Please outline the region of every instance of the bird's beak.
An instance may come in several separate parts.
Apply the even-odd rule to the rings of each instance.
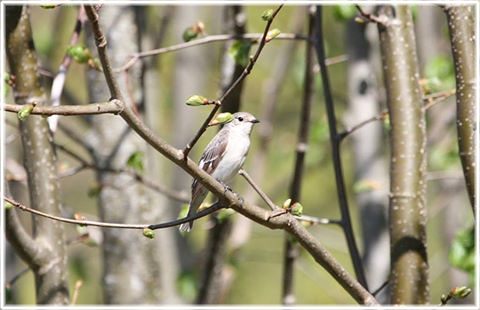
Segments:
[[[251,119],[251,123],[259,123],[261,122],[257,119],[253,119],[252,121]]]

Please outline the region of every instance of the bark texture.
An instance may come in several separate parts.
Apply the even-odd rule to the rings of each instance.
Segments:
[[[475,214],[475,132],[476,128],[475,119],[476,113],[475,109],[476,95],[476,75],[475,71],[477,67],[475,49],[475,6],[457,6],[449,5],[445,7],[447,17],[456,78],[457,129],[459,152],[466,182],[469,197],[472,208]]]
[[[104,304],[130,304],[159,303],[162,296],[161,277],[157,275],[159,267],[158,256],[152,255],[153,249],[161,247],[159,239],[150,240],[137,233],[126,230],[103,229],[103,288]],[[97,174],[97,182],[101,189],[98,199],[99,213],[102,221],[122,223],[143,222],[158,219],[161,213],[159,208],[151,208],[148,192],[143,186],[137,183],[130,174],[112,174],[99,170]],[[117,118],[105,115],[91,118],[92,130],[86,135],[95,150],[94,159],[102,167],[120,168],[126,166],[127,159],[133,152],[145,152],[146,144],[134,134],[126,124]],[[106,6],[100,10],[100,22],[104,28],[109,30],[105,35],[108,49],[112,52],[111,64],[115,67],[120,66],[129,55],[139,51],[139,44],[134,7]],[[127,105],[138,111],[136,104],[141,102],[140,73],[140,61],[130,69],[128,81],[125,73],[120,74],[118,81],[122,93],[117,95],[126,99]],[[91,101],[100,101],[108,99],[110,95],[103,73],[90,70],[87,73],[89,97]],[[95,50],[95,40],[88,26],[87,38],[90,49]]]
[[[426,185],[425,179],[426,163],[426,151],[425,116],[422,107],[422,95],[419,83],[419,72],[417,60],[412,18],[410,8],[406,6],[382,6],[378,13],[385,16],[385,22],[379,25],[380,42],[382,57],[384,80],[387,93],[387,103],[391,122],[390,139],[391,150],[389,218],[391,250],[391,275],[390,280],[392,292],[391,300],[392,304],[424,304],[429,302],[428,269],[426,242],[426,203],[425,199]]]
[[[9,210],[6,216],[6,232],[7,238],[33,271],[35,279],[36,298],[37,304],[46,304],[65,305],[69,303],[69,295],[67,277],[67,264],[66,247],[63,224],[39,217],[33,217],[33,238],[24,230],[14,210]],[[61,204],[59,196],[59,184],[57,180],[56,155],[52,142],[52,137],[46,120],[40,116],[31,115],[25,120],[20,122],[20,129],[22,140],[24,163],[27,172],[30,204],[35,209],[52,214],[61,214]],[[14,92],[16,104],[28,104],[45,105],[47,98],[41,86],[37,70],[37,61],[28,11],[27,7],[9,6],[6,9],[6,30],[7,56],[12,74],[16,77]]]

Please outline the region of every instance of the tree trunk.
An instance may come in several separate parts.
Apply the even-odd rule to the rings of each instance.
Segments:
[[[475,6],[454,6],[448,5],[444,7],[447,15],[456,78],[457,126],[457,131],[459,151],[472,210],[475,212],[475,127],[476,78],[475,39]]]
[[[33,217],[33,239],[22,229],[15,210],[10,210],[7,215],[7,237],[14,247],[34,272],[37,304],[48,304],[65,305],[69,303],[69,295],[67,277],[67,257],[63,223],[40,217]],[[32,115],[20,122],[20,127],[23,149],[24,165],[27,171],[30,205],[34,209],[51,214],[61,214],[61,204],[59,196],[59,184],[57,179],[56,154],[52,142],[52,137],[45,118]],[[28,104],[45,105],[47,100],[45,93],[41,86],[37,72],[37,59],[33,42],[31,26],[27,7],[9,6],[6,10],[6,29],[7,55],[11,71],[16,78],[14,90],[16,104]]]
[[[386,165],[383,152],[383,127],[381,122],[373,122],[351,135],[355,169],[355,183],[366,182],[373,184],[370,188],[356,194],[357,203],[359,208],[362,227],[363,251],[363,261],[369,286],[374,289],[380,287],[388,278],[390,262],[388,254],[389,250],[389,241],[387,220],[388,212],[388,179]],[[380,113],[380,108],[377,95],[374,69],[370,61],[370,43],[367,37],[365,25],[350,19],[347,24],[347,50],[348,56],[347,79],[349,99],[348,104],[349,109],[346,116],[346,121],[351,127]]]
[[[391,152],[389,217],[391,250],[391,275],[390,280],[392,291],[391,303],[396,304],[424,304],[429,301],[428,268],[426,241],[426,204],[425,200],[426,184],[425,176],[426,168],[426,150],[425,117],[423,109],[422,95],[419,83],[419,72],[417,60],[412,18],[410,8],[406,6],[382,6],[378,12],[386,18],[385,22],[379,25],[380,42],[384,72],[384,80],[387,93],[387,101],[391,125],[390,138]]]

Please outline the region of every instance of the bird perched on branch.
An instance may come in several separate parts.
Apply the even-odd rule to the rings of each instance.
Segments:
[[[250,146],[250,134],[254,124],[259,122],[254,116],[246,112],[238,112],[233,114],[233,120],[226,124],[216,135],[207,146],[199,162],[199,167],[208,173],[218,181],[226,186],[238,172],[242,166],[244,162]],[[202,203],[209,191],[194,178],[192,185],[191,199],[189,205],[188,217],[194,215],[197,209]],[[180,231],[190,231],[193,225],[193,221],[182,224],[179,228]]]

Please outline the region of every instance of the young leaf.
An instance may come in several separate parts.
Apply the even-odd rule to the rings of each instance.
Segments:
[[[275,38],[276,37],[281,34],[281,31],[280,30],[275,28],[275,29],[270,30],[267,34],[266,37],[266,42],[268,42]]]
[[[144,165],[143,162],[144,156],[143,152],[135,151],[137,152],[132,153],[127,160],[127,166],[141,173],[144,169]]]
[[[234,60],[236,64],[240,65],[245,67],[248,63],[249,61],[249,57],[250,49],[252,44],[251,41],[239,40],[233,43],[230,47],[228,51],[228,55],[230,55]]]
[[[297,202],[293,204],[291,208],[291,212],[292,214],[297,216],[301,216],[303,212],[303,206],[299,203]]]
[[[333,8],[333,14],[336,20],[341,21],[345,21],[350,19],[354,17],[357,13],[356,7],[353,5],[335,5]]]

